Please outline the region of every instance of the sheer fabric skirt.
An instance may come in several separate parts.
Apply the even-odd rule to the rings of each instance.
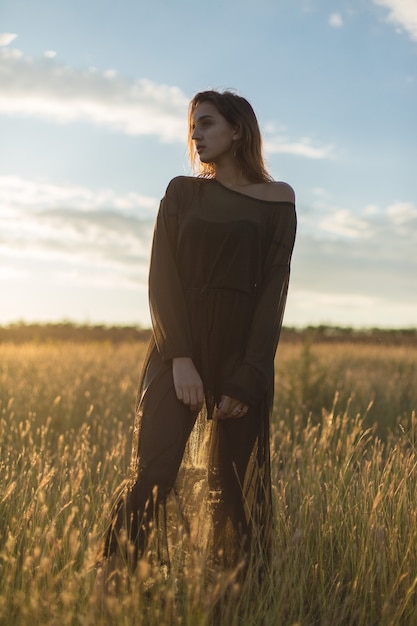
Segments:
[[[151,558],[169,566],[174,559],[190,559],[197,554],[209,570],[234,568],[240,566],[263,569],[270,557],[272,537],[272,514],[269,441],[269,415],[272,393],[256,407],[251,407],[243,418],[223,420],[208,420],[204,409],[197,415],[176,398],[172,375],[172,366],[161,361],[157,352],[153,347],[147,360],[138,393],[133,439],[130,483],[115,505],[113,517],[106,536],[104,556],[109,556],[117,551],[130,556],[133,565],[141,558]]]

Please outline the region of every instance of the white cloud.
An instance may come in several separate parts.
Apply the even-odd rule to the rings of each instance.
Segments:
[[[328,22],[330,26],[335,28],[339,28],[343,26],[343,21],[342,17],[340,13],[334,13],[329,16]]]
[[[139,283],[146,283],[146,277],[153,227],[158,201],[135,192],[120,194],[108,189],[94,190],[78,186],[61,185],[24,179],[16,176],[0,177],[0,251],[1,265],[8,268],[21,278],[32,276],[34,280],[43,280],[49,275],[54,284],[67,279],[68,275],[83,276],[85,280],[100,286],[137,288]],[[0,280],[10,280],[10,273],[0,275]]]
[[[158,203],[157,199],[134,192],[119,194],[110,189],[101,189],[97,190],[75,185],[53,183],[28,179],[17,176],[0,176],[0,204],[2,208],[2,213],[8,209],[12,211],[33,210],[43,211],[57,208],[70,207],[80,212],[85,210],[96,211],[110,209],[133,212],[137,215],[145,216],[155,213]]]
[[[320,228],[324,231],[327,232],[344,237],[353,238],[369,238],[371,235],[369,224],[366,220],[345,209],[339,209],[334,211],[319,223]]]
[[[407,32],[413,40],[417,41],[417,4],[416,0],[373,0],[374,4],[384,7],[388,10],[388,14],[387,21],[391,22]]]
[[[7,46],[17,38],[17,34],[11,33],[0,33],[0,46]]]
[[[155,135],[165,141],[186,141],[186,122],[188,99],[180,89],[174,86],[160,85],[146,79],[130,80],[119,76],[113,68],[101,73],[92,67],[85,71],[79,71],[54,61],[55,51],[45,51],[43,59],[33,59],[25,56],[20,50],[8,48],[0,51],[0,114],[5,114],[39,118],[59,123],[86,121],[131,135]],[[266,126],[265,148],[267,152],[291,154],[313,159],[325,159],[333,156],[333,147],[316,145],[309,137],[290,139],[272,123]]]
[[[325,159],[333,157],[333,147],[329,145],[325,146],[314,145],[311,139],[307,137],[302,138],[298,140],[290,140],[283,135],[268,136],[266,133],[264,141],[264,147],[266,152],[270,154],[281,153],[304,157],[314,159]]]
[[[366,242],[368,246],[371,239],[374,243],[391,240],[389,245],[385,249],[385,254],[400,254],[417,245],[417,206],[411,202],[398,202],[385,206],[379,206],[375,204],[367,204],[362,207],[352,207],[340,206],[331,194],[322,188],[315,188],[311,190],[312,196],[310,211],[305,209],[298,219],[303,227],[304,233],[308,233],[330,241],[354,240]]]
[[[184,141],[186,136],[186,119],[188,99],[178,87],[158,84],[146,79],[130,80],[120,77],[112,69],[102,73],[93,70],[79,71],[58,63],[49,54],[47,59],[33,59],[25,56],[18,50],[5,48],[0,51],[0,113],[45,119],[59,123],[85,121],[110,128],[131,135],[155,135],[165,141]]]
[[[334,323],[352,325],[387,326],[408,326],[417,319],[417,298],[414,279],[417,274],[416,237],[412,232],[400,235],[392,229],[384,211],[378,220],[369,224],[372,234],[370,238],[347,237],[339,235],[331,239],[321,230],[317,230],[310,236],[300,223],[292,264],[292,274],[286,319],[288,323],[301,324]]]
[[[365,206],[364,211],[364,215],[369,216],[375,216],[380,215],[381,211],[380,207],[377,207],[379,206],[372,204],[368,204],[370,205]]]
[[[392,222],[396,226],[409,226],[409,222],[417,221],[417,208],[410,203],[399,203],[394,204],[387,207],[386,212],[388,217]]]
[[[5,266],[3,263],[0,269],[0,283],[7,282],[11,283],[25,277],[25,272],[16,268]]]

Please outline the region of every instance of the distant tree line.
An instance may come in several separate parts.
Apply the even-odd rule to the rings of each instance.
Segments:
[[[134,342],[147,342],[151,335],[151,329],[134,326],[81,325],[70,322],[40,324],[36,323],[28,324],[21,322],[0,327],[0,342],[22,343],[33,342],[43,343],[47,342],[64,341],[81,343],[92,342],[107,342],[111,343]],[[292,342],[330,343],[335,342],[362,343],[392,345],[413,345],[417,347],[417,328],[395,329],[356,329],[348,327],[342,327],[321,325],[315,327],[311,326],[303,328],[286,327],[282,328],[281,341]]]
[[[79,343],[94,342],[108,342],[112,343],[133,342],[139,342],[148,341],[151,334],[151,330],[133,326],[80,325],[70,322],[64,322],[60,323],[34,324],[16,323],[5,326],[0,326],[0,342],[10,342],[17,343],[36,342],[41,343],[59,341],[66,341]]]
[[[284,327],[281,336],[283,341],[308,341],[316,343],[361,343],[391,345],[411,345],[417,347],[417,327],[413,327],[401,329],[375,328],[356,328],[322,325],[317,326],[310,326],[300,329],[296,328]]]

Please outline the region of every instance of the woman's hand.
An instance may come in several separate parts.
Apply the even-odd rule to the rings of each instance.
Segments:
[[[173,359],[173,375],[174,385],[177,397],[181,401],[186,405],[188,405],[191,411],[201,411],[204,401],[204,393],[202,380],[191,358],[187,357],[179,357]]]
[[[234,419],[242,417],[247,413],[249,406],[236,399],[223,395],[218,406],[214,416],[215,419]]]

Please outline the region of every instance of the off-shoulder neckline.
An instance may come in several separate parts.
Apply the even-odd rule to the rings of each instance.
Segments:
[[[222,188],[234,194],[236,194],[245,198],[251,199],[260,202],[268,204],[288,204],[294,206],[295,203],[289,200],[272,200],[260,198],[256,196],[253,196],[227,186],[222,183],[215,178],[207,178],[202,180],[212,183],[213,182]]]

